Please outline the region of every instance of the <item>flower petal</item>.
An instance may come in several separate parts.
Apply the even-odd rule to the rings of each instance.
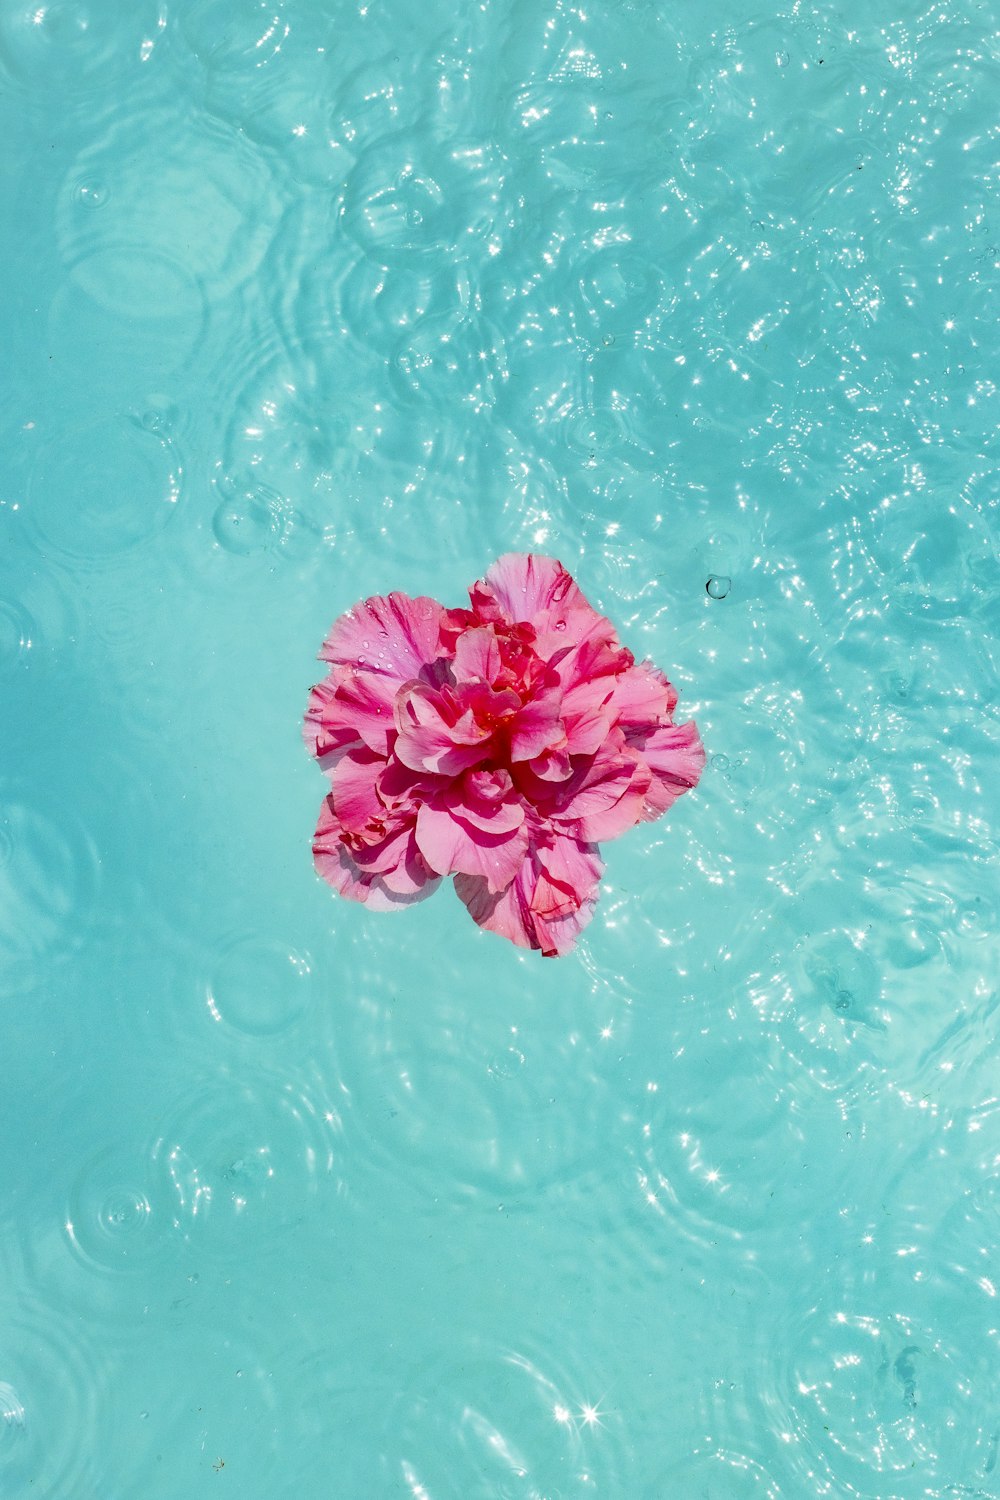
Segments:
[[[704,767],[706,755],[694,720],[682,724],[665,726],[657,729],[644,742],[639,753],[652,772],[652,780],[645,794],[643,817],[646,821],[658,818],[680,795],[696,786]]]
[[[471,714],[463,714],[458,718],[443,694],[418,683],[399,694],[395,706],[395,723],[399,734],[393,749],[398,760],[415,771],[452,776],[483,760],[491,732],[476,723]]]
[[[345,830],[364,836],[366,842],[376,842],[385,836],[387,811],[377,792],[378,782],[387,765],[386,759],[365,747],[350,750],[340,756],[333,770],[331,797],[336,815]]]
[[[508,727],[511,761],[527,761],[565,742],[565,734],[560,715],[560,703],[558,694],[550,692],[524,703],[513,716]]]
[[[351,730],[374,750],[386,755],[394,728],[392,706],[401,685],[412,680],[436,681],[435,664],[449,652],[441,636],[448,626],[448,612],[436,601],[424,596],[414,599],[399,592],[367,599],[337,619],[320,652],[321,659],[332,663],[336,702],[328,706],[329,723]]]
[[[388,754],[391,739],[395,731],[392,709],[392,696],[387,689],[387,684],[364,670],[350,672],[340,669],[328,681],[337,681],[333,699],[327,708],[327,723],[332,731],[342,736],[348,734],[363,741],[370,749],[384,756]]]
[[[468,823],[494,835],[509,832],[521,826],[525,819],[524,806],[508,772],[502,769],[496,770],[482,769],[465,773],[460,782],[447,788],[435,804],[445,806],[459,815]]]
[[[481,682],[493,685],[500,673],[502,661],[499,643],[493,628],[480,627],[466,630],[456,641],[453,669],[455,680],[459,682]]]
[[[489,568],[484,578],[472,587],[470,594],[474,611],[487,620],[497,610],[507,623],[531,622],[554,606],[569,610],[580,607],[590,608],[587,600],[563,565],[555,559],[540,555],[510,553],[501,557]]]
[[[544,848],[530,848],[515,879],[503,892],[491,892],[485,879],[464,875],[455,876],[455,890],[477,924],[500,935],[522,947],[539,950],[546,956],[557,956],[570,952],[594,911],[603,863],[595,846],[572,839],[558,837]]]
[[[563,744],[544,751],[529,762],[527,769],[533,776],[546,781],[565,781],[572,774],[573,766],[567,749]]]
[[[593,914],[602,867],[597,841],[623,832],[642,818],[654,818],[698,780],[705,758],[695,724],[673,725],[676,692],[651,662],[638,663],[557,560],[526,553],[501,557],[470,590],[471,610],[446,610],[433,599],[396,594],[364,600],[335,623],[321,653],[332,671],[311,693],[304,724],[305,742],[333,783],[313,840],[317,869],[343,895],[386,910],[429,895],[443,874],[454,874],[457,892],[479,924],[548,956],[568,952]]]
[[[574,777],[569,785],[571,789],[564,811],[560,813],[560,821],[569,822],[580,839],[593,843],[616,838],[641,821],[647,792],[653,779],[649,768],[638,755],[627,751],[620,754],[600,754],[592,759],[578,781]]]
[[[374,596],[362,601],[336,620],[320,652],[320,658],[335,666],[365,666],[382,680],[399,685],[420,675],[422,668],[442,655],[441,632],[448,622],[448,613],[440,603],[427,596],[412,598],[399,591],[386,596]]]
[[[677,693],[664,674],[647,661],[633,665],[617,677],[608,709],[614,723],[626,733],[650,731],[654,728],[669,721],[677,702]]]
[[[423,899],[432,894],[440,882],[424,861],[415,843],[413,823],[398,826],[380,844],[359,849],[350,847],[345,840],[345,832],[329,796],[323,803],[313,843],[313,853],[317,872],[343,897],[365,903],[374,910],[393,910]]]
[[[303,737],[309,752],[321,761],[347,746],[356,743],[359,737],[356,731],[339,713],[335,700],[337,683],[332,675],[311,689],[303,726]]]
[[[519,790],[528,802],[537,808],[542,818],[585,842],[595,842],[616,837],[641,820],[645,795],[653,776],[639,751],[629,746],[619,731],[612,731],[594,756],[575,758],[571,775],[564,781],[541,781],[525,769],[515,768],[515,779]]]
[[[417,814],[416,835],[418,847],[430,867],[440,874],[460,873],[484,878],[491,892],[499,891],[510,884],[521,865],[528,847],[528,834],[524,825],[494,834],[465,821],[458,810],[424,803]]]

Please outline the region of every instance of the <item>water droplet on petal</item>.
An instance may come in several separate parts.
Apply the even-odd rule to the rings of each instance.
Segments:
[[[563,620],[561,620],[556,622],[554,627],[556,631],[563,632],[566,628],[566,622]]]

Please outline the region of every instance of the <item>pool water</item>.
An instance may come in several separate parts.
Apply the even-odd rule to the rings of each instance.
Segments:
[[[983,0],[857,7],[524,0],[324,0],[0,0],[3,402],[0,406],[0,1003],[3,1223],[0,1239],[0,1491],[4,1496],[376,1500],[776,1500],[1000,1496],[1000,1033],[997,860],[998,395],[995,9]],[[392,917],[341,901],[313,874],[309,845],[324,786],[299,737],[316,651],[333,618],[363,596],[398,589],[455,603],[501,552],[558,555],[632,648],[669,671],[710,752],[698,791],[612,845],[598,913],[575,954],[547,962],[474,927],[451,889]]]

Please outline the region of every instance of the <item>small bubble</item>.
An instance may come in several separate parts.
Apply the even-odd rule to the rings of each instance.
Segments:
[[[841,1012],[847,1011],[851,1006],[853,998],[851,991],[842,988],[838,990],[835,999],[835,1008]]]
[[[706,591],[711,598],[718,600],[726,598],[730,591],[732,585],[731,578],[724,576],[711,575],[705,585]]]
[[[81,183],[76,190],[77,200],[83,205],[89,208],[99,208],[107,202],[109,195],[109,191],[106,185],[99,181]]]
[[[131,418],[145,431],[163,437],[169,434],[177,419],[177,410],[166,397],[152,396],[145,407]]]
[[[790,57],[788,52],[784,50],[778,50],[775,55],[775,59],[776,65],[780,68],[784,68],[789,65]]]
[[[711,756],[711,765],[716,769],[722,772],[727,771],[731,764],[730,758],[725,753],[719,753]]]

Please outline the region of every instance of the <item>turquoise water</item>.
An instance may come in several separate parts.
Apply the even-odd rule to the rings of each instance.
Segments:
[[[0,1237],[0,1492],[5,1497],[498,1500],[1000,1497],[1000,1009],[997,1002],[997,244],[994,8],[984,3],[760,7],[491,0],[482,3],[0,0],[3,402],[0,406],[0,1009],[3,1233]],[[456,604],[498,553],[531,548],[559,556],[632,647],[669,670],[710,751],[702,785],[666,818],[611,843],[601,905],[576,954],[550,963],[476,929],[449,888],[403,915],[377,916],[337,899],[314,875],[308,846],[324,787],[298,736],[319,643],[334,617],[364,595],[399,588]]]

